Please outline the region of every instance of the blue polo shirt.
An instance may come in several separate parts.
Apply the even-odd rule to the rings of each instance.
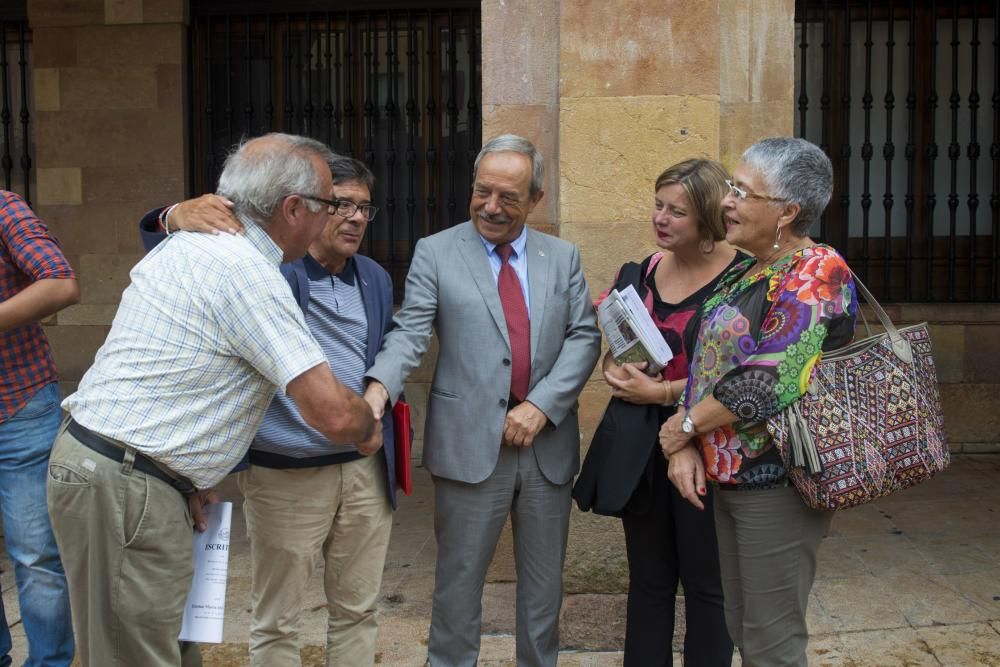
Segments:
[[[359,395],[363,393],[366,362],[368,324],[354,259],[350,258],[341,273],[332,274],[308,254],[303,261],[309,283],[309,301],[305,316],[306,324],[323,351],[337,380]],[[250,451],[250,464],[279,468],[311,467],[347,462],[361,457],[353,443],[332,443],[321,433],[305,423],[291,398],[279,392],[269,407]]]

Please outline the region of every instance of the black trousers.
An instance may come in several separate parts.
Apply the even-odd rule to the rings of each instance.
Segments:
[[[733,646],[725,621],[717,542],[713,517],[713,490],[703,499],[706,509],[702,512],[682,498],[667,477],[667,464],[658,447],[654,447],[652,453],[652,475],[649,501],[640,513],[626,509],[622,518],[630,573],[624,656],[624,667],[652,667],[671,666],[675,603],[678,581],[683,585],[685,603],[686,631],[684,642],[684,667],[730,667],[733,654]]]

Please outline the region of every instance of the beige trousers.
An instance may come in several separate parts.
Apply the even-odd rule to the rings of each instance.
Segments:
[[[324,586],[329,611],[326,664],[359,667],[374,664],[377,629],[375,611],[390,535],[392,514],[385,487],[384,456],[380,454],[343,464],[301,469],[274,469],[254,465],[239,474],[238,483],[245,497],[245,514],[251,547],[252,583],[251,664],[255,667],[300,666],[298,627],[306,586],[314,568],[317,554],[321,554],[325,565]]]
[[[55,442],[50,459],[47,487],[49,512],[67,576],[78,658],[83,667],[190,667],[201,664],[197,645],[178,643],[184,605],[193,574],[192,551],[193,528],[187,499],[166,483],[133,469],[134,454],[128,451],[120,464],[80,444],[64,427]]]

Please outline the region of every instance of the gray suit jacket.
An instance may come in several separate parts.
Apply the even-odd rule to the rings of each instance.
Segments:
[[[384,384],[394,402],[427,348],[434,329],[441,345],[429,397],[424,438],[424,464],[433,475],[469,483],[478,483],[490,476],[497,462],[510,387],[510,348],[506,324],[496,285],[481,238],[471,220],[418,241],[406,282],[404,301],[368,375]],[[579,468],[579,435],[577,398],[596,363],[600,349],[600,334],[577,248],[569,242],[529,229],[526,247],[530,301],[532,371],[528,400],[542,410],[549,421],[531,446],[544,476],[555,484],[568,483]]]

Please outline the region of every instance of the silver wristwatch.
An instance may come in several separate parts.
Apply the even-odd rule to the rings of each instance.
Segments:
[[[694,435],[697,433],[695,425],[690,415],[688,414],[684,416],[681,425],[681,430],[686,434],[690,435]]]

